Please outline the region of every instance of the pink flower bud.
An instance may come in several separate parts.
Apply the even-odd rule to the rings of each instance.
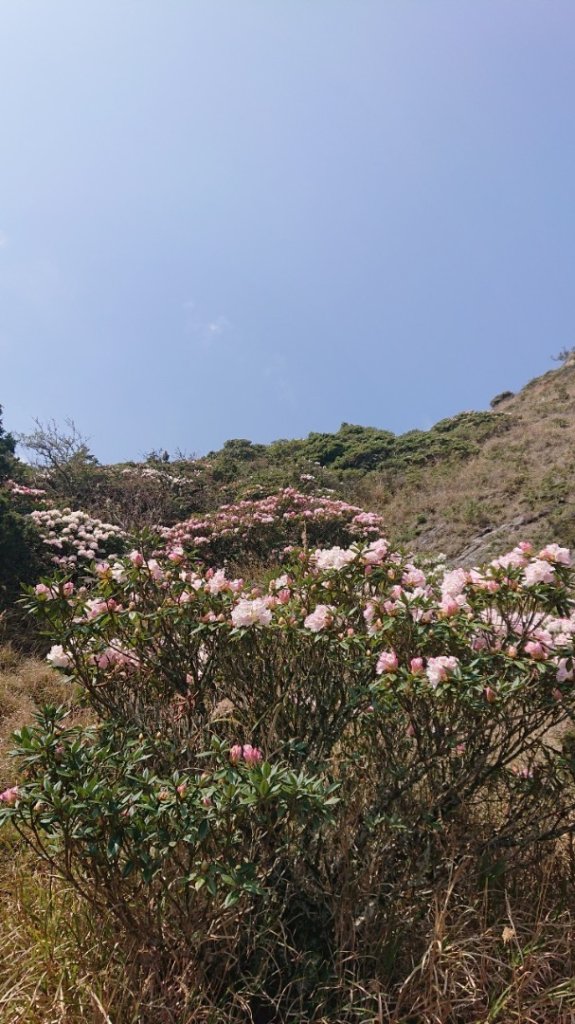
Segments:
[[[144,564],[144,558],[142,554],[137,550],[133,550],[129,555],[129,559],[134,566],[138,568],[142,567]]]
[[[447,617],[457,615],[460,611],[460,606],[454,598],[450,596],[446,596],[442,601],[440,605],[440,610],[443,615]]]
[[[496,701],[497,697],[496,693],[490,686],[486,686],[484,690],[484,696],[488,703],[492,704]]]
[[[253,747],[249,744],[243,745],[243,757],[246,763],[250,766],[254,766],[263,760],[263,755],[260,749]]]
[[[232,764],[238,764],[242,757],[242,745],[236,744],[231,747],[229,754],[229,757]]]
[[[411,673],[416,675],[423,673],[424,659],[421,657],[413,657],[410,662],[410,669]]]

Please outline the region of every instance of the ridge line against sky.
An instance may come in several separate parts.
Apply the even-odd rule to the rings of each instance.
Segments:
[[[48,6],[21,0],[0,5],[0,397],[6,429],[29,432],[34,418],[74,419],[103,463],[138,457],[153,448],[206,452],[237,436],[260,442],[338,429],[342,420],[404,432],[467,409],[485,409],[496,392],[517,389],[550,367],[550,356],[574,343],[575,183],[575,7],[571,0],[293,0],[271,4],[265,0],[82,0],[60,0]]]

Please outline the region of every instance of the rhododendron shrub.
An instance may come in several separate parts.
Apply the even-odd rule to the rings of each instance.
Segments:
[[[126,544],[124,532],[118,527],[95,518],[80,510],[51,508],[49,509],[36,509],[30,513],[30,518],[39,532],[44,543],[51,553],[51,561],[57,566],[63,569],[72,570],[95,559],[101,559],[124,550]]]
[[[317,550],[298,550],[264,590],[187,560],[183,554],[150,560],[139,551],[93,570],[79,589],[67,578],[39,584],[29,598],[53,643],[48,660],[82,689],[98,720],[91,728],[68,726],[61,712],[47,708],[34,727],[16,734],[22,771],[0,800],[0,811],[85,894],[114,912],[126,935],[137,935],[140,948],[158,958],[158,969],[191,962],[198,1000],[229,1009],[229,992],[239,993],[252,1012],[268,1002],[275,1021],[317,1019],[318,1010],[354,1022],[376,1016],[378,985],[391,988],[425,947],[425,916],[434,887],[456,868],[481,879],[538,857],[544,844],[575,831],[574,763],[561,736],[575,709],[573,650],[575,607],[570,554],[555,544],[535,553],[525,544],[487,566],[465,571],[407,561],[378,537]],[[344,1013],[340,1004],[342,980],[365,995]]]
[[[206,563],[221,564],[224,560],[243,561],[248,556],[262,560],[281,553],[286,546],[350,545],[354,540],[370,538],[380,534],[383,524],[380,516],[340,500],[304,494],[293,488],[286,488],[276,494],[260,500],[243,500],[231,505],[221,506],[217,511],[194,517],[162,531],[168,550],[195,551]]]

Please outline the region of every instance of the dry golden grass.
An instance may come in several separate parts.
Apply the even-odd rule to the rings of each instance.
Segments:
[[[506,434],[485,439],[476,455],[468,458],[415,467],[398,476],[370,474],[357,484],[354,495],[358,503],[380,512],[386,520],[390,537],[417,550],[444,551],[450,560],[472,564],[495,556],[525,538],[538,544],[555,540],[568,545],[575,545],[575,501],[571,484],[575,469],[575,361],[568,360],[566,365],[530,382],[522,391],[498,405],[496,412],[503,412],[513,420]]]
[[[12,784],[12,768],[9,752],[11,745],[10,737],[16,729],[30,722],[37,707],[43,703],[70,703],[73,696],[70,686],[45,662],[37,658],[26,657],[9,644],[0,646],[0,789]]]
[[[99,929],[94,928],[86,908],[77,896],[56,879],[9,828],[0,832],[0,1024],[78,1024],[82,1021],[98,1024],[109,1021],[106,1005],[122,1009],[126,999],[125,976],[118,952],[111,940],[106,944]],[[74,704],[74,695],[69,685],[43,661],[22,655],[8,644],[0,647],[0,790],[14,784],[14,770],[10,754],[12,732],[30,721],[38,705],[44,702],[69,704],[76,718],[81,714]],[[138,1019],[126,1012],[121,1019],[116,1014],[112,1020],[131,1024]]]

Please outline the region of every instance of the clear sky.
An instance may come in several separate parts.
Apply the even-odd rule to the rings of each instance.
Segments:
[[[0,0],[0,397],[7,429],[30,431],[33,418],[73,418],[102,462],[137,457],[154,448],[202,453],[235,436],[261,442],[337,428],[344,421],[403,431],[467,409],[487,407],[491,397],[553,367],[550,356],[575,342],[575,0]]]

